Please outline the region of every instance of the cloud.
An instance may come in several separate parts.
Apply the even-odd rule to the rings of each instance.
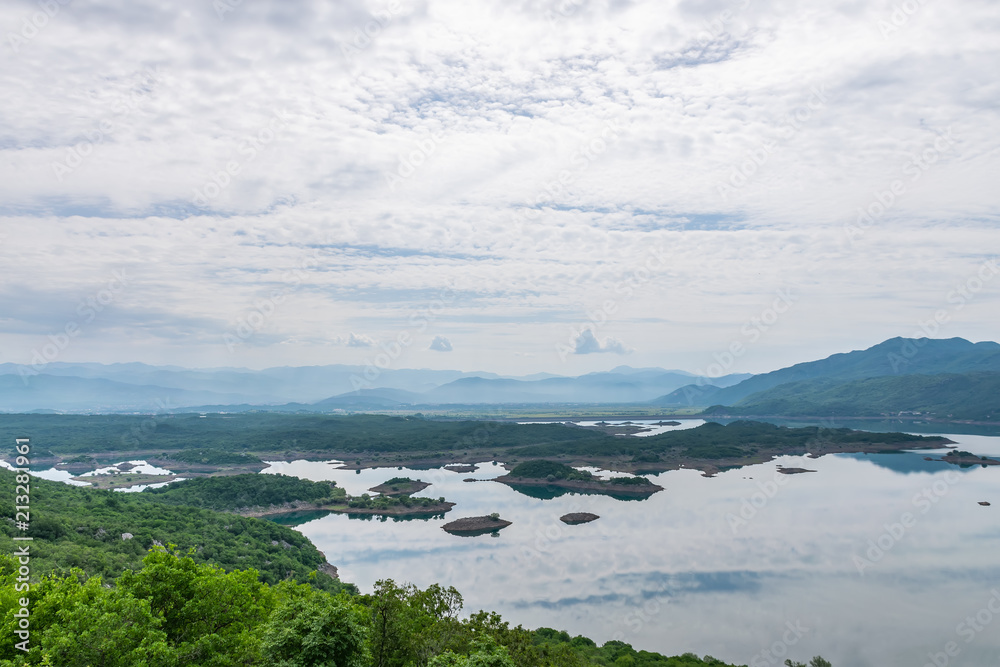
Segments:
[[[371,338],[365,335],[359,335],[352,332],[347,341],[346,345],[350,347],[372,347],[375,345],[375,341]]]
[[[583,355],[583,354],[606,353],[627,354],[632,352],[633,350],[619,340],[611,337],[606,337],[603,341],[597,338],[591,329],[588,328],[581,331],[575,342],[574,354]]]
[[[428,349],[443,352],[450,352],[454,349],[449,339],[440,335],[436,335],[432,341]]]
[[[87,325],[65,353],[78,359],[231,366],[360,362],[358,350],[395,341],[408,351],[398,364],[449,363],[469,369],[504,361],[504,372],[569,372],[553,347],[576,347],[579,324],[611,302],[608,326],[627,335],[640,365],[703,368],[742,337],[739,330],[788,284],[802,284],[801,301],[742,356],[738,370],[763,370],[912,333],[993,250],[1000,211],[995,192],[1000,160],[1000,87],[989,85],[1000,53],[1000,31],[991,2],[925,3],[887,34],[878,25],[893,18],[895,0],[772,3],[518,0],[477,11],[456,0],[235,3],[221,15],[212,3],[96,2],[75,0],[13,51],[8,39],[0,95],[0,260],[8,285],[0,290],[0,359],[23,363],[80,314],[79,302],[99,293],[110,272],[126,267],[137,279]],[[990,285],[953,319],[945,335],[992,339],[1000,293]],[[568,363],[590,372],[627,346],[591,333]],[[451,356],[411,342],[432,322],[463,335]],[[16,33],[39,11],[34,0],[0,2],[0,23]],[[221,338],[246,322],[254,331],[232,352]],[[646,271],[652,249],[661,249],[666,262]],[[353,330],[373,335],[331,340],[329,333]]]

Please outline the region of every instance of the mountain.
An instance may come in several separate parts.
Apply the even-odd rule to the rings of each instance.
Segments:
[[[42,410],[111,412],[122,411],[168,411],[180,406],[207,403],[229,404],[247,401],[245,395],[209,391],[177,389],[163,386],[130,384],[95,378],[61,377],[42,374],[25,378],[9,374],[0,376],[0,411],[21,412]]]
[[[655,368],[633,368],[622,365],[609,372],[596,372],[575,378],[538,373],[522,377],[503,377],[495,373],[421,369],[380,369],[374,374],[371,367],[344,365],[266,368],[260,371],[233,367],[198,369],[131,363],[106,364],[53,362],[37,369],[8,363],[0,364],[0,411],[53,410],[79,412],[173,411],[183,408],[210,410],[242,411],[260,408],[282,411],[379,410],[422,404],[605,402],[610,403],[645,401],[697,379],[689,373]],[[722,386],[734,384],[748,376],[735,375],[711,381]]]
[[[752,395],[730,408],[721,408],[716,411],[745,416],[776,415],[787,416],[855,416],[898,415],[902,413],[918,413],[922,416],[985,421],[1000,418],[1000,371],[958,374],[946,373],[934,375],[897,375],[845,381],[818,379],[787,383]]]
[[[436,388],[422,395],[422,402],[430,404],[566,403],[627,403],[644,402],[689,383],[694,376],[660,369],[632,369],[636,372],[599,372],[576,377],[559,377],[533,381],[507,379],[463,378]],[[727,376],[718,380],[723,383],[739,381],[742,377]]]
[[[705,386],[689,385],[680,392],[662,396],[652,402],[657,405],[735,405],[754,394],[788,383],[817,379],[839,380],[844,381],[886,376],[919,374],[928,375],[985,371],[1000,371],[1000,344],[993,342],[973,343],[962,338],[940,339],[911,339],[896,337],[864,350],[835,354],[821,360],[802,363],[771,372],[753,376],[733,386],[717,391],[705,391]],[[691,397],[695,402],[676,402]]]

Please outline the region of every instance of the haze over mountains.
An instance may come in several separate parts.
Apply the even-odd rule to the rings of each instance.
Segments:
[[[622,367],[572,378],[541,373],[523,377],[503,377],[494,373],[419,369],[380,370],[346,365],[271,368],[258,371],[236,368],[196,369],[129,364],[53,363],[34,374],[15,364],[0,364],[0,411],[17,412],[44,410],[75,412],[171,412],[187,408],[219,411],[259,408],[275,410],[358,411],[457,405],[592,404],[647,405],[652,412],[696,408],[734,415],[873,415],[907,411],[965,419],[988,419],[1000,413],[1000,344],[992,342],[973,343],[963,339],[916,339],[894,338],[864,350],[852,351],[758,375],[735,374],[713,379],[674,370]]]
[[[494,373],[419,369],[388,369],[373,373],[371,368],[343,365],[271,368],[258,371],[237,368],[191,369],[176,367],[156,367],[138,363],[104,365],[89,363],[51,363],[36,373],[29,367],[0,363],[0,411],[13,412],[44,410],[91,412],[171,411],[187,407],[210,407],[214,408],[262,406],[317,410],[365,410],[424,404],[549,403],[615,403],[647,401],[700,379],[688,372],[620,366],[607,372],[593,373],[573,378],[539,374],[518,378],[502,377]],[[701,381],[726,387],[746,379],[749,374],[739,374]]]

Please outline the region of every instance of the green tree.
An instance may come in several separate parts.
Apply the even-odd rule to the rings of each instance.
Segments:
[[[355,604],[345,595],[332,596],[328,594],[309,590],[307,586],[302,586],[306,591],[305,595],[289,596],[274,612],[263,630],[263,655],[267,664],[276,667],[362,667],[369,664],[366,643],[367,610]]]
[[[466,656],[459,655],[449,651],[433,658],[427,663],[429,667],[517,667],[516,663],[512,660],[506,648],[497,644],[492,637],[488,636],[475,642],[473,650]]]
[[[143,567],[139,572],[126,571],[118,581],[119,588],[135,597],[148,600],[153,612],[163,619],[163,629],[169,641],[177,647],[178,654],[187,664],[212,665],[235,665],[253,661],[259,653],[260,642],[254,630],[266,620],[274,606],[273,592],[258,581],[258,573],[252,569],[229,572],[208,564],[196,564],[193,559],[159,548],[150,552],[143,561]]]

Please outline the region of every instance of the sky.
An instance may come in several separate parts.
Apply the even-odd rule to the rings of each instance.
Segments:
[[[789,1],[467,0],[210,1],[5,0],[0,15],[0,363],[131,362],[217,368],[378,362],[385,367],[576,375],[621,365],[759,373],[904,335],[996,340],[1000,298],[997,225],[1000,220],[1000,7],[993,0]]]

